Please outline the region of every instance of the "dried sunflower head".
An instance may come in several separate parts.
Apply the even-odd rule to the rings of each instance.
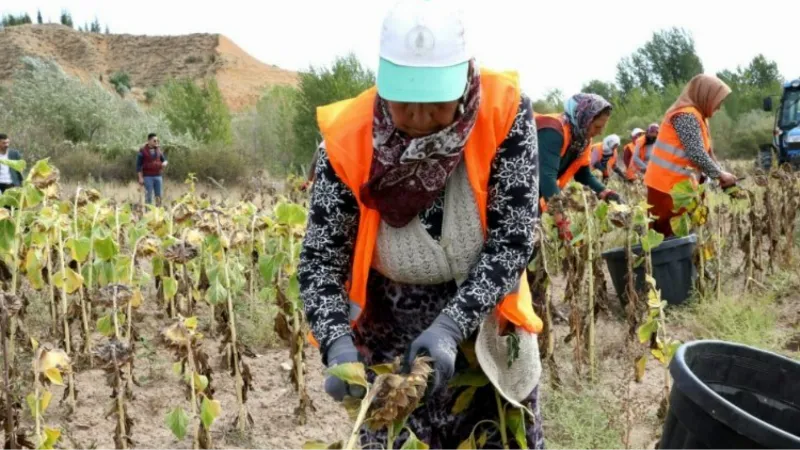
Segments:
[[[100,193],[94,189],[82,189],[74,200],[79,207],[85,206],[86,204],[98,201],[101,197]]]
[[[176,223],[183,223],[192,218],[196,211],[194,207],[185,203],[180,203],[175,209],[173,214],[173,218]]]
[[[178,242],[180,243],[174,244],[167,248],[164,254],[165,257],[168,261],[179,264],[185,264],[198,256],[198,251],[196,247],[184,242]]]
[[[193,344],[203,336],[196,332],[197,323],[197,319],[193,317],[184,319],[180,317],[180,320],[162,331],[162,337],[167,345],[179,349],[185,348],[190,342]]]
[[[102,344],[93,351],[94,355],[104,363],[104,369],[109,370],[122,367],[129,363],[133,358],[133,350],[127,343],[114,339],[113,339]]]
[[[198,228],[207,233],[216,233],[219,229],[224,230],[228,229],[232,226],[232,222],[225,212],[218,208],[211,207],[195,212],[194,218]]]
[[[138,257],[150,257],[156,255],[160,246],[160,242],[154,238],[147,238],[142,241],[138,245],[136,253]]]
[[[129,286],[121,284],[109,284],[99,289],[93,301],[101,303],[106,306],[109,307],[113,306],[115,299],[116,301],[117,307],[123,307],[130,301],[133,295],[133,291]]]
[[[60,173],[58,169],[52,166],[49,171],[43,172],[36,171],[38,172],[33,173],[30,179],[31,183],[38,189],[44,191],[49,187],[57,183],[60,177]]]
[[[431,365],[432,359],[427,357],[420,357],[415,360],[409,374],[399,374],[400,364],[399,358],[394,364],[394,373],[379,375],[373,384],[373,389],[375,397],[370,406],[366,422],[369,427],[376,430],[391,426],[396,422],[406,419],[418,406],[426,391],[428,378],[432,371]]]

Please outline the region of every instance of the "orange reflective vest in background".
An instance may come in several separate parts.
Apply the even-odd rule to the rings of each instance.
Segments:
[[[591,146],[591,160],[592,168],[602,171],[603,177],[609,177],[617,161],[617,149],[612,150],[612,154],[605,166],[599,166],[603,158],[604,144],[603,142]]]
[[[372,261],[381,218],[377,210],[367,208],[362,202],[360,196],[361,187],[369,178],[373,154],[373,113],[377,92],[374,87],[354,98],[318,108],[317,118],[324,140],[329,160],[338,177],[347,185],[358,201],[360,215],[348,288],[351,325],[355,326],[359,315],[366,306],[367,283]],[[474,194],[484,232],[487,228],[488,184],[493,161],[499,147],[506,138],[514,122],[520,104],[520,90],[516,72],[497,72],[481,69],[481,98],[477,121],[465,145],[464,156],[468,178]],[[534,313],[531,295],[526,276],[523,270],[517,289],[502,300],[495,309],[501,320],[509,322],[532,333],[540,333],[543,321]]]
[[[697,182],[700,172],[694,163],[686,156],[684,148],[672,124],[671,120],[674,115],[680,113],[689,113],[694,115],[700,125],[705,151],[711,154],[711,139],[707,122],[700,112],[695,107],[685,107],[668,114],[663,120],[644,179],[644,184],[661,192],[669,194],[675,185],[687,179]]]
[[[636,142],[632,141],[624,146],[623,155],[623,165],[627,168],[633,155],[633,151],[635,146],[635,143]]]
[[[571,125],[567,120],[564,114],[538,114],[534,113],[537,130],[547,129],[551,129],[559,133],[562,138],[563,142],[560,152],[560,157],[563,158],[571,142],[572,135],[571,130]],[[587,146],[584,150],[557,179],[557,185],[560,189],[564,189],[568,183],[572,180],[579,169],[590,166],[591,162],[591,150],[592,143],[590,139]],[[546,202],[544,198],[540,198],[540,209],[542,212],[546,211]]]
[[[627,167],[626,175],[629,180],[632,180],[643,175],[646,171],[653,152],[655,143],[646,146],[646,136],[642,135],[633,142],[634,148],[631,159]]]

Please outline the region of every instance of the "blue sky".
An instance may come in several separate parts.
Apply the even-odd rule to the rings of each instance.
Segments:
[[[559,1],[490,0],[465,2],[471,44],[481,64],[498,69],[518,69],[524,89],[532,96],[538,96],[555,87],[570,95],[592,78],[613,81],[617,62],[643,44],[655,30],[673,26],[683,27],[693,33],[699,55],[709,73],[747,63],[759,52],[778,62],[782,74],[788,78],[800,77],[800,42],[795,24],[800,20],[800,0],[763,0],[734,7],[734,3],[708,0],[655,0]],[[313,0],[259,1],[229,0],[212,2],[165,0],[2,0],[0,13],[29,12],[33,18],[40,8],[45,19],[58,20],[61,9],[69,9],[76,23],[90,22],[96,16],[115,33],[164,35],[204,32],[223,33],[255,57],[267,63],[295,70],[328,63],[336,56],[352,51],[366,64],[374,69],[377,65],[378,39],[382,17],[394,0]]]

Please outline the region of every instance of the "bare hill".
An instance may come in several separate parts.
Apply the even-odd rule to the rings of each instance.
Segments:
[[[138,36],[79,32],[65,26],[49,24],[10,27],[0,32],[0,83],[11,79],[23,55],[55,60],[66,71],[83,79],[102,79],[105,83],[114,72],[123,71],[129,74],[136,94],[149,87],[160,85],[172,78],[188,78],[199,80],[215,77],[226,101],[233,110],[239,110],[255,104],[265,86],[276,84],[297,84],[297,74],[256,60],[226,37],[218,34],[195,34],[179,36]]]

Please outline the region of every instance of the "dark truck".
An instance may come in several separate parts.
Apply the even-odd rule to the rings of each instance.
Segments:
[[[795,169],[800,168],[800,78],[784,83],[779,105],[776,113],[776,117],[773,142],[760,147],[760,163],[763,168],[767,169],[772,166],[773,152],[776,156],[779,164],[790,163]],[[773,97],[765,97],[763,106],[765,111],[773,112]]]

